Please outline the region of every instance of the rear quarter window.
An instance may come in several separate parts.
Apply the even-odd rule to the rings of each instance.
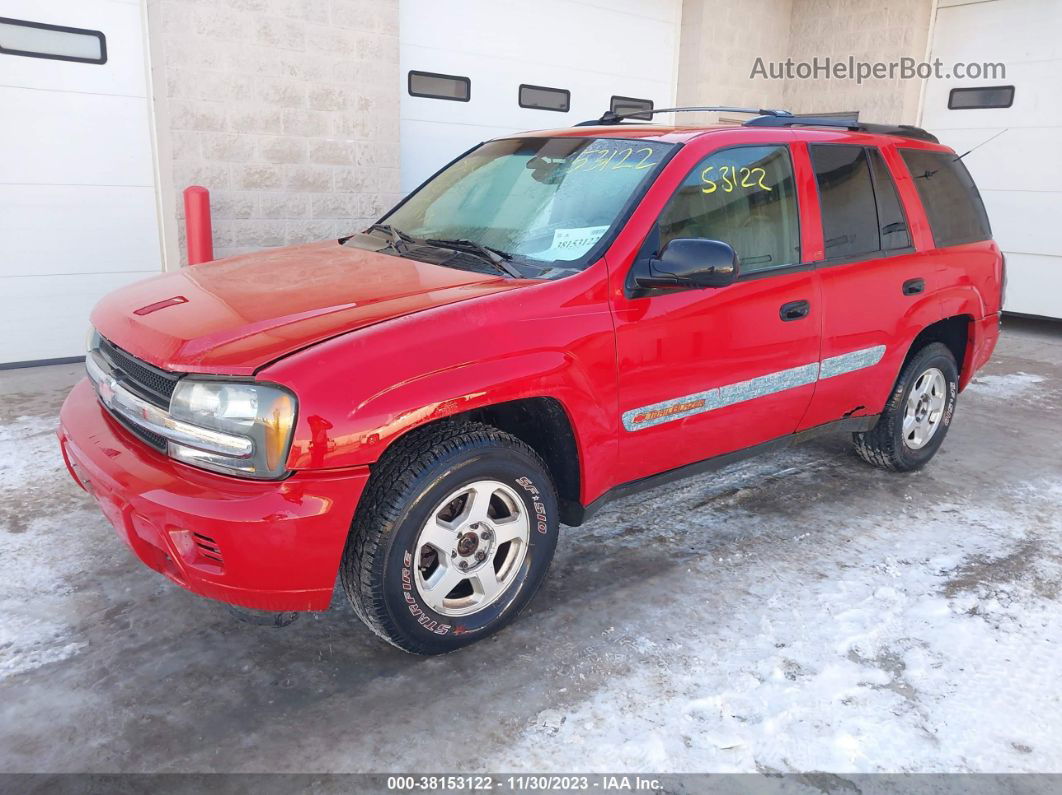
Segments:
[[[990,239],[991,232],[987,214],[978,191],[966,167],[955,154],[920,150],[899,149],[914,181],[931,227],[935,246],[939,248]]]

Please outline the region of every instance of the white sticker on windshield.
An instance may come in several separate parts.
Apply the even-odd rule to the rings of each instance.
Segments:
[[[552,246],[545,254],[550,258],[557,260],[568,261],[580,258],[594,246],[609,227],[601,226],[574,228],[563,228],[555,230]]]

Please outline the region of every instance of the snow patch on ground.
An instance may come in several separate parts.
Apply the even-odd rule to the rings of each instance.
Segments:
[[[645,616],[632,617],[632,636],[614,633],[633,655],[623,675],[607,678],[564,712],[530,722],[499,768],[680,772],[831,771],[835,772],[968,771],[1062,771],[1062,688],[1062,619],[1057,602],[1062,575],[1062,520],[1056,508],[1062,500],[1062,482],[1045,482],[1029,488],[1018,513],[966,507],[943,502],[890,519],[850,517],[851,531],[832,549],[818,549],[812,562],[799,550],[800,536],[791,539],[792,551],[748,552],[753,561],[691,560],[688,592],[684,583],[674,584],[674,599],[651,611],[652,637],[645,637]],[[702,611],[725,620],[691,635],[690,627]],[[770,564],[748,579],[757,555]]]
[[[70,580],[85,564],[73,545],[76,538],[56,538],[57,531],[75,536],[81,523],[100,521],[89,500],[58,502],[65,515],[57,527],[54,509],[42,510],[43,503],[55,500],[55,491],[67,491],[66,474],[55,435],[55,418],[22,417],[0,428],[0,616],[0,680],[76,655],[87,643],[72,641],[73,627],[65,621],[55,602],[71,590]]]
[[[1037,386],[1046,380],[1043,376],[1022,372],[1001,375],[979,375],[972,380],[968,387],[970,391],[993,399],[1008,400],[1026,396],[1035,391]]]

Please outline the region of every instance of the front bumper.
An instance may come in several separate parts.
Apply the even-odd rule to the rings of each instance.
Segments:
[[[369,475],[368,467],[296,473],[285,480],[273,482],[251,481],[202,471],[177,462],[142,443],[105,412],[87,378],[76,385],[62,407],[58,434],[64,458],[73,478],[95,498],[100,508],[142,562],[194,593],[243,607],[275,611],[328,609],[353,514]]]

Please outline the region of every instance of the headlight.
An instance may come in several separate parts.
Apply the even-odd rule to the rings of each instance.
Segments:
[[[90,352],[99,348],[101,337],[99,333],[94,327],[90,326],[88,332],[86,339],[86,352]]]
[[[296,402],[294,396],[279,387],[252,383],[234,383],[186,378],[179,381],[171,397],[169,415],[176,422],[251,441],[250,452],[243,455],[224,454],[215,445],[169,439],[167,445],[169,456],[191,465],[228,474],[265,479],[280,477],[284,472],[296,415]]]

